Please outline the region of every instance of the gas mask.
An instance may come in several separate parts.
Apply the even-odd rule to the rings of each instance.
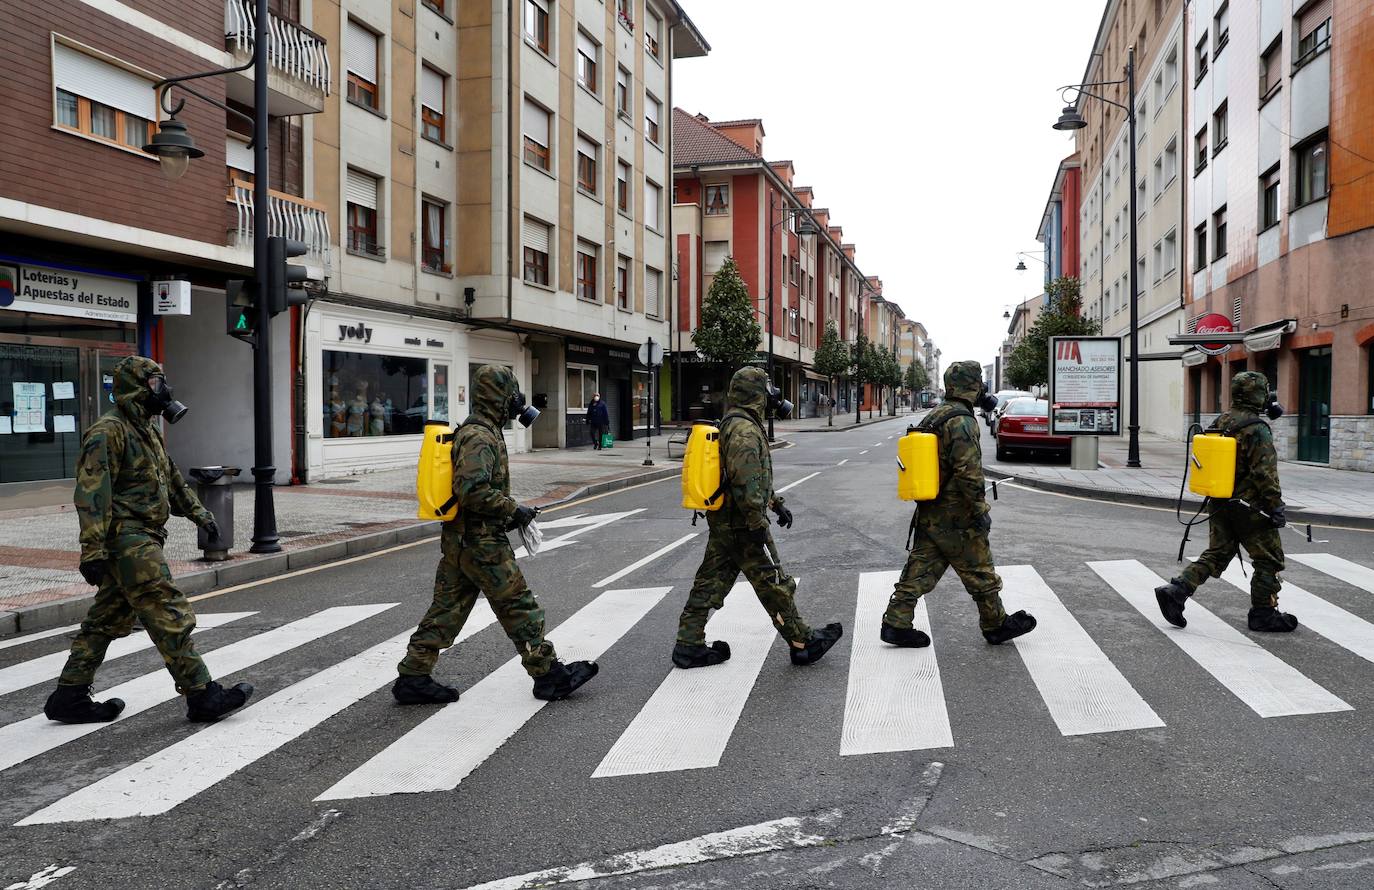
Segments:
[[[987,387],[982,387],[974,401],[973,407],[982,409],[986,412],[991,412],[996,409],[998,402],[997,398],[988,392]]]
[[[1284,412],[1283,406],[1278,401],[1276,391],[1270,391],[1267,395],[1265,402],[1263,406],[1263,410],[1270,420],[1276,420],[1283,416]]]
[[[149,395],[145,398],[150,417],[158,413],[170,423],[175,424],[188,412],[188,407],[174,398],[172,386],[167,383],[165,377],[158,375],[154,375],[148,380]]]
[[[508,404],[508,415],[509,419],[518,421],[525,428],[530,427],[540,415],[540,410],[526,404],[526,396],[517,390],[511,397]]]
[[[768,395],[768,409],[773,412],[776,417],[784,420],[790,418],[793,410],[793,404],[788,400],[782,397],[781,391],[769,382],[767,391]]]

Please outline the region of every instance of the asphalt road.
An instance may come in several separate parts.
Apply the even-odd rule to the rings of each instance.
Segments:
[[[1007,580],[1007,604],[1040,613],[1041,627],[1020,643],[991,648],[980,637],[974,608],[952,572],[926,601],[935,646],[917,653],[873,645],[877,618],[903,553],[910,508],[895,499],[895,444],[905,419],[846,432],[801,434],[774,459],[797,525],[776,538],[808,621],[843,620],[847,636],[818,666],[794,668],[749,591],[738,591],[707,632],[735,643],[735,659],[720,668],[675,672],[669,661],[677,617],[705,543],[705,524],[693,527],[671,479],[545,513],[552,549],[521,561],[563,654],[600,653],[601,675],[572,699],[537,708],[500,627],[474,612],[474,633],[440,659],[438,677],[463,689],[463,700],[445,708],[395,706],[388,690],[401,645],[427,606],[438,544],[431,541],[214,595],[196,606],[224,623],[199,631],[201,651],[258,687],[253,707],[210,729],[188,725],[155,653],[146,648],[108,661],[97,683],[143,708],[79,738],[36,718],[59,666],[65,635],[0,646],[0,888],[289,887],[521,888],[586,877],[585,886],[628,888],[1048,888],[1074,886],[1301,888],[1374,886],[1374,799],[1370,792],[1374,715],[1374,534],[1319,528],[1320,544],[1289,534],[1288,606],[1305,624],[1289,638],[1247,632],[1248,595],[1221,579],[1207,585],[1190,606],[1188,630],[1160,629],[1149,574],[1172,575],[1180,533],[1171,513],[1003,487],[994,508],[993,550]],[[677,546],[605,584],[598,583],[678,541]],[[856,610],[870,630],[853,634]]]

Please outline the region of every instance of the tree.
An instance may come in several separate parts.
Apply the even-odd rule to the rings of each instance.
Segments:
[[[693,336],[697,349],[706,360],[726,366],[727,375],[754,360],[762,337],[761,327],[757,320],[754,303],[733,259],[728,257],[716,274],[704,301],[700,324]]]
[[[928,376],[923,366],[918,363],[913,361],[907,368],[904,377],[904,384],[913,394],[923,391],[929,384]]]
[[[895,389],[901,385],[902,374],[894,352],[885,345],[879,345],[876,350],[876,381],[880,388],[880,393],[885,389],[893,390],[895,396]],[[882,408],[882,402],[880,397],[879,404],[880,415]],[[892,412],[895,417],[895,397]]]
[[[871,371],[872,365],[870,355],[872,347],[865,334],[860,331],[851,347],[851,357],[852,379],[856,388],[855,409],[855,423],[859,422],[861,418],[860,406],[863,398],[862,391],[865,384],[871,380]]]
[[[1080,316],[1081,302],[1080,282],[1077,278],[1061,277],[1047,285],[1048,303],[1028,332],[1009,357],[1004,372],[1005,379],[1014,387],[1027,390],[1034,386],[1047,383],[1049,364],[1048,344],[1051,336],[1089,336],[1099,334],[1102,327],[1097,322]]]
[[[835,323],[832,319],[827,325],[814,357],[814,365],[816,372],[829,378],[831,391],[830,405],[828,425],[833,425],[836,384],[836,378],[848,375],[852,364],[849,349],[840,339]]]
[[[874,398],[869,404],[871,420],[873,414],[873,402],[878,402],[883,376],[883,362],[877,346],[872,342],[864,338],[861,354],[862,377],[864,382],[875,385]]]

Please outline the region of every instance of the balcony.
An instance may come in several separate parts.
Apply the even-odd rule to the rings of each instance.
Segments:
[[[269,192],[269,235],[282,236],[303,242],[308,247],[304,259],[311,279],[320,280],[330,275],[330,234],[326,208],[322,205],[273,190]],[[228,232],[230,246],[251,251],[253,236],[254,184],[240,179],[233,179],[228,198],[234,220]],[[246,264],[252,266],[251,257]]]
[[[268,77],[269,113],[274,116],[310,114],[322,112],[331,86],[331,71],[326,40],[299,24],[269,14],[266,31],[270,72]],[[225,0],[226,47],[232,55],[234,66],[249,62],[259,29],[255,20],[255,0]],[[253,105],[253,78],[250,70],[228,76],[227,91],[229,98],[249,106]]]

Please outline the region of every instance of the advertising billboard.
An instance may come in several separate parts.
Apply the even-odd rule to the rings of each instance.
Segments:
[[[1050,361],[1049,375],[1050,435],[1080,435],[1113,436],[1122,434],[1121,414],[1122,402],[1122,347],[1120,338],[1096,336],[1050,337],[1049,351]]]

